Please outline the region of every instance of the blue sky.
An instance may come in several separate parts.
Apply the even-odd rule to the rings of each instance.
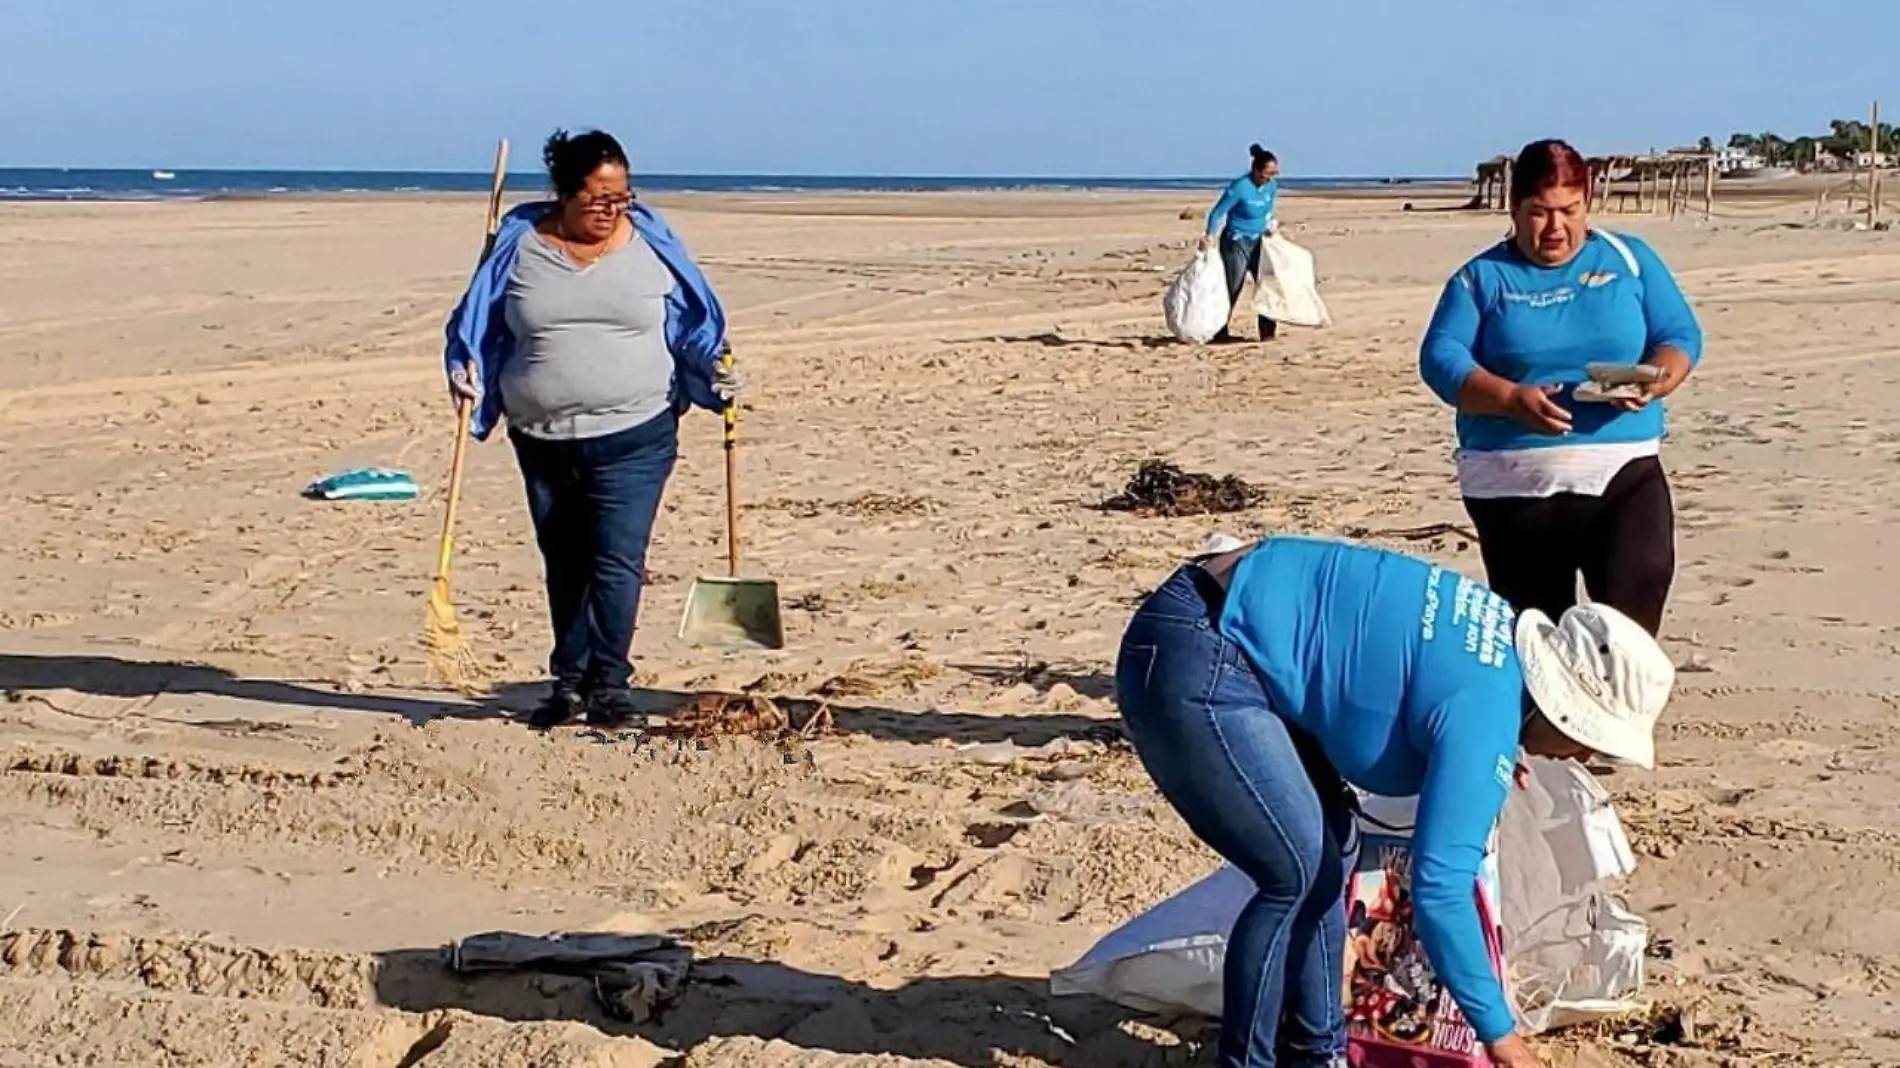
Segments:
[[[623,138],[639,170],[675,172],[1203,177],[1241,170],[1251,140],[1274,147],[1291,175],[1463,174],[1475,160],[1544,135],[1567,136],[1587,151],[1639,150],[1747,128],[1792,136],[1865,111],[1877,95],[1900,116],[1900,77],[1884,59],[1856,60],[1852,41],[1900,42],[1900,4],[1881,0],[1594,0],[1548,4],[1509,0],[830,0],[649,0],[530,4],[488,0],[1,0],[0,165],[485,169],[495,138],[509,136],[524,167],[553,126],[603,126]]]

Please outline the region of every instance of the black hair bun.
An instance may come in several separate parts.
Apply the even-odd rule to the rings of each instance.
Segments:
[[[549,171],[553,171],[556,167],[571,139],[565,129],[558,129],[545,141],[542,156],[544,165]]]
[[[612,164],[630,170],[630,165],[624,149],[611,135],[596,129],[572,136],[564,129],[557,129],[546,141],[543,152],[543,160],[557,195],[564,199],[575,195],[584,187],[588,178],[602,166]]]

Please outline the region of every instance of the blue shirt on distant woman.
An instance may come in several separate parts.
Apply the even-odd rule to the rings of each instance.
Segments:
[[[1213,237],[1221,232],[1223,220],[1227,232],[1241,238],[1261,238],[1271,226],[1277,201],[1278,177],[1270,177],[1260,182],[1257,172],[1238,177],[1230,183],[1209,215],[1206,233]]]

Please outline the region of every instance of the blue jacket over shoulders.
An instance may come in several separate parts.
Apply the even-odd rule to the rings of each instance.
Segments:
[[[474,364],[484,389],[471,421],[471,435],[485,441],[503,415],[500,391],[492,387],[513,350],[514,342],[502,306],[521,240],[555,207],[551,201],[527,203],[508,212],[499,225],[492,250],[476,270],[467,289],[446,323],[445,368],[450,371]],[[726,316],[708,280],[692,260],[684,244],[656,211],[636,201],[629,211],[634,227],[672,274],[676,283],[666,299],[666,339],[675,363],[675,408],[682,413],[694,406],[717,412],[725,405],[714,390],[713,378],[726,343]]]

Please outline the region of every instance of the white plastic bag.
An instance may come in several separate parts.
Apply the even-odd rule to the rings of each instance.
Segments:
[[[1626,909],[1614,885],[1635,870],[1635,857],[1603,787],[1589,772],[1574,762],[1529,758],[1526,763],[1533,773],[1527,790],[1515,792],[1499,823],[1499,854],[1508,859],[1500,873],[1511,990],[1522,1023],[1533,1033],[1634,1010],[1644,982],[1644,956],[1648,940],[1647,923]]]
[[[1176,339],[1197,344],[1207,342],[1228,325],[1232,309],[1228,298],[1224,268],[1217,250],[1210,248],[1198,252],[1171,284],[1164,295],[1163,308],[1168,329]]]
[[[1633,872],[1635,861],[1606,794],[1587,771],[1572,762],[1530,759],[1530,788],[1513,792],[1505,807],[1483,877],[1498,889],[1508,990],[1521,1022],[1532,1032],[1620,1014],[1639,1007],[1647,929],[1642,919],[1624,909],[1613,882]],[[1213,873],[1105,935],[1074,964],[1051,975],[1051,993],[1094,995],[1139,1011],[1219,1015],[1225,941],[1253,886],[1244,874],[1224,864]],[[1367,798],[1363,799],[1368,815],[1387,825],[1410,826],[1410,799]]]
[[[1238,914],[1256,890],[1250,878],[1225,863],[1209,875],[1108,933],[1074,964],[1051,975],[1050,988],[1055,996],[1086,994],[1101,997],[1137,1011],[1161,1014],[1185,1012],[1216,1018],[1221,1015],[1225,944]]]
[[[1313,258],[1310,251],[1274,233],[1262,239],[1256,304],[1258,315],[1289,325],[1309,327],[1323,327],[1331,324],[1327,307],[1318,292]]]

